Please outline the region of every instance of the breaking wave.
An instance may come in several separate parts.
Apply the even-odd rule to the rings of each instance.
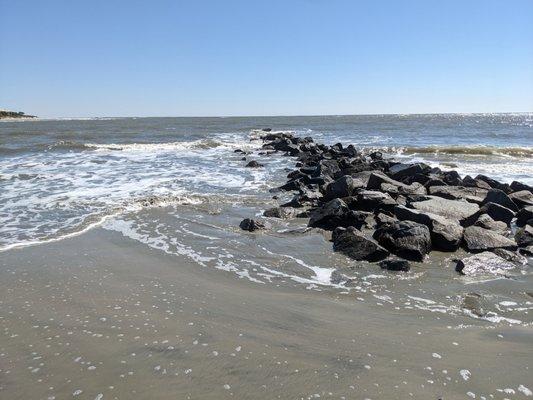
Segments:
[[[419,154],[448,155],[485,156],[498,156],[505,157],[528,158],[533,157],[533,147],[505,147],[483,146],[478,145],[472,146],[445,146],[433,145],[435,146],[411,147],[388,148],[388,150],[400,154],[412,155]]]

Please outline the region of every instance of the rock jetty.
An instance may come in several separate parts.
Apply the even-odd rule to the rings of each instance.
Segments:
[[[456,271],[468,275],[496,271],[501,272],[522,264],[523,254],[530,255],[533,251],[533,187],[520,182],[504,183],[483,175],[461,177],[455,170],[447,171],[421,163],[403,163],[387,158],[380,152],[371,152],[338,143],[331,146],[317,143],[310,137],[299,137],[287,132],[274,132],[266,128],[261,136],[263,143],[263,154],[281,153],[296,158],[296,169],[288,173],[286,183],[270,192],[293,192],[293,197],[289,202],[265,211],[264,216],[272,218],[309,218],[307,226],[332,231],[333,249],[353,259],[379,263],[382,268],[399,271],[409,271],[409,261],[421,262],[433,251],[454,252],[461,249],[471,254],[456,262]],[[264,229],[263,224],[253,221],[255,225],[246,220],[240,225],[244,230]]]

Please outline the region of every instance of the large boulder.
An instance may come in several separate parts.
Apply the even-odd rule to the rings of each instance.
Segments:
[[[523,228],[519,228],[516,232],[515,237],[515,239],[519,247],[527,247],[533,245],[533,226],[529,225],[525,225]]]
[[[420,184],[407,185],[401,182],[395,180],[383,174],[379,173],[372,173],[369,178],[367,185],[367,189],[372,190],[383,190],[382,185],[391,186],[396,188],[397,192],[404,194],[426,194],[426,190],[424,186]]]
[[[452,171],[445,171],[440,174],[440,179],[446,183],[447,185],[454,186],[462,186],[463,182],[458,172],[454,170],[450,170]]]
[[[514,203],[520,208],[531,206],[533,206],[533,193],[527,190],[521,190],[523,191],[514,192],[509,195],[509,196]]]
[[[525,190],[531,192],[529,193],[533,193],[533,186],[530,186],[526,184],[517,181],[513,181],[510,186],[510,188],[513,192],[517,192]]]
[[[507,224],[501,221],[496,221],[487,214],[481,214],[475,222],[473,226],[477,226],[503,234],[507,233],[508,229]]]
[[[455,200],[464,200],[475,203],[481,204],[485,198],[489,190],[485,189],[476,187],[454,186],[433,186],[428,189],[430,194],[448,199]]]
[[[497,249],[491,250],[492,252],[506,260],[515,263],[523,265],[527,264],[528,262],[527,258],[521,255],[517,252],[507,250],[499,248]]]
[[[399,163],[394,165],[389,168],[388,172],[391,177],[396,180],[401,180],[406,177],[418,174],[426,175],[431,169],[427,164],[421,163],[409,164],[403,163]]]
[[[356,193],[357,194],[348,200],[349,206],[351,209],[364,211],[372,211],[393,210],[397,203],[389,194],[378,191],[363,190]]]
[[[469,251],[478,252],[500,248],[511,250],[517,250],[517,244],[512,240],[496,232],[477,226],[470,226],[465,228],[463,236],[465,246]]]
[[[508,184],[502,183],[492,178],[488,177],[484,175],[477,175],[475,179],[480,180],[485,182],[492,188],[501,190],[506,193],[510,193],[511,191],[510,187]]]
[[[399,221],[392,223],[384,223],[378,227],[373,236],[381,245],[393,253],[401,257],[409,260],[420,261],[424,259],[425,255],[429,253],[431,249],[431,241],[430,232],[427,226],[411,221]]]
[[[335,160],[321,160],[312,174],[312,176],[328,176],[332,178],[334,178],[336,174],[340,171],[340,168],[337,161]]]
[[[497,221],[501,221],[509,225],[515,215],[513,211],[499,204],[490,202],[485,204],[474,214],[466,218],[462,222],[463,226],[469,226],[475,223],[481,215],[486,214],[490,216],[493,220]]]
[[[475,187],[485,189],[487,190],[492,189],[490,185],[484,181],[479,179],[475,179],[468,175],[466,175],[463,179],[463,186],[470,187]]]
[[[413,183],[409,185],[397,186],[393,184],[387,183],[382,183],[380,189],[382,191],[391,195],[392,196],[396,197],[399,195],[426,195],[426,188],[421,184],[417,182],[413,182]]]
[[[334,241],[333,248],[336,251],[340,252],[349,257],[358,261],[363,260],[373,262],[382,260],[388,256],[389,252],[374,241],[366,238],[352,226],[345,229],[339,227],[334,231],[333,240]]]
[[[453,251],[457,249],[462,241],[463,229],[457,220],[447,218],[428,212],[420,211],[402,206],[397,206],[395,209],[395,214],[398,219],[412,221],[422,224],[428,227],[430,231],[432,245],[434,249],[445,251]]]
[[[516,218],[516,223],[518,226],[522,226],[526,224],[529,220],[533,220],[533,206],[528,206],[523,208],[516,214],[517,220]]]
[[[501,275],[516,267],[513,263],[506,260],[491,252],[483,252],[481,253],[464,258],[458,261],[456,265],[456,270],[464,275],[472,275],[484,274]]]
[[[434,196],[427,200],[411,203],[411,207],[421,211],[430,212],[448,218],[455,220],[461,220],[471,216],[479,210],[479,205],[465,201],[444,199],[444,198]]]
[[[271,146],[276,150],[286,152],[290,154],[291,155],[296,155],[300,153],[300,150],[297,145],[293,144],[293,142],[289,139],[291,138],[282,137],[277,139],[270,143]]]
[[[369,214],[367,213],[350,210],[344,201],[340,199],[334,199],[320,207],[310,212],[310,218],[308,226],[321,228],[327,230],[333,230],[338,227],[344,227],[353,226],[359,229],[364,225]]]
[[[518,212],[518,207],[513,201],[506,193],[501,190],[497,189],[492,189],[488,191],[486,196],[482,203],[482,205],[489,203],[493,203],[498,204],[511,210],[514,212]]]
[[[352,195],[356,189],[363,188],[365,185],[363,181],[355,179],[348,175],[345,175],[333,182],[329,183],[326,187],[324,195],[324,200],[328,201],[337,198],[342,198],[347,197]]]

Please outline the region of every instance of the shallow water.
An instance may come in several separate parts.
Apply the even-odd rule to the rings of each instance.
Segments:
[[[257,399],[388,399],[392,398],[437,399],[521,399],[531,395],[531,365],[533,340],[530,327],[475,320],[466,315],[426,311],[432,304],[417,290],[404,302],[389,303],[401,284],[394,279],[369,286],[363,292],[345,293],[327,285],[321,292],[306,290],[305,285],[288,285],[278,280],[268,284],[258,284],[247,279],[235,279],[235,273],[200,267],[196,262],[148,247],[117,232],[98,228],[81,235],[58,242],[7,251],[0,261],[0,399],[218,399],[222,398]],[[425,282],[412,282],[416,286],[423,286]],[[257,261],[270,262],[266,256]]]
[[[240,221],[291,198],[289,193],[275,201],[267,190],[281,184],[296,160],[280,155],[260,156],[256,128],[287,130],[330,144],[337,142],[386,151],[387,156],[422,161],[474,175],[480,172],[507,182],[517,179],[533,185],[533,114],[497,115],[443,115],[235,118],[164,118],[7,122],[0,122],[0,242],[3,331],[0,386],[13,395],[15,386],[26,379],[34,383],[20,398],[47,398],[39,382],[55,382],[49,396],[70,397],[79,389],[80,398],[97,398],[100,392],[119,398],[167,398],[173,395],[201,398],[234,395],[238,398],[265,398],[264,390],[276,388],[275,397],[307,398],[317,394],[339,398],[383,398],[447,394],[442,398],[503,398],[524,397],[529,385],[533,319],[532,260],[505,276],[467,278],[455,273],[453,260],[458,254],[433,252],[424,263],[414,263],[411,272],[404,274],[383,272],[374,264],[355,262],[332,252],[331,244],[321,231],[306,229],[306,219],[272,220],[272,229],[258,234],[245,233],[237,227]],[[229,339],[240,332],[252,335],[248,344],[254,348],[237,368],[232,362],[242,341]],[[199,333],[211,335],[229,347],[223,351],[191,344]],[[117,361],[136,364],[136,385],[117,384],[131,373]],[[236,149],[248,150],[247,160],[258,159],[266,168],[248,169]],[[58,359],[46,344],[49,340],[57,346],[71,346],[70,334],[77,350],[59,351]],[[188,336],[186,318],[205,324],[206,328]],[[50,359],[42,367],[33,353],[31,347],[39,345]],[[276,352],[265,351],[268,361],[255,358],[267,344],[276,346]],[[172,338],[181,349],[178,353],[159,341]],[[133,361],[126,351],[143,352],[143,361]],[[217,295],[195,290],[195,285],[204,285]],[[226,355],[212,366],[213,351]],[[74,362],[79,371],[63,382]],[[504,376],[496,376],[501,363],[508,365]],[[131,314],[138,301],[145,305],[140,313]],[[179,380],[173,382],[159,376],[164,371]],[[156,391],[159,378],[171,386]],[[468,356],[457,350],[455,342],[469,350]],[[115,338],[97,351],[105,336]],[[101,367],[90,354],[95,350],[100,358]],[[190,349],[204,349],[185,357]],[[229,366],[236,370],[214,372]],[[135,340],[137,327],[144,332]],[[40,376],[50,367],[52,375]],[[186,319],[176,311],[183,307]],[[118,330],[130,332],[123,338]]]

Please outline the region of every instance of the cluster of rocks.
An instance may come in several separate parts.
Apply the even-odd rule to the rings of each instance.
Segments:
[[[332,231],[333,249],[353,259],[379,263],[382,268],[404,271],[409,270],[409,261],[421,261],[433,250],[452,252],[462,248],[468,252],[477,254],[458,260],[456,270],[465,274],[473,274],[480,271],[500,273],[526,260],[521,254],[533,255],[533,187],[519,182],[507,184],[483,175],[462,177],[455,171],[446,171],[421,163],[404,163],[385,158],[381,152],[365,152],[350,145],[345,147],[340,143],[330,146],[317,143],[310,137],[301,138],[285,132],[272,132],[268,130],[261,136],[265,153],[280,152],[297,158],[297,169],[288,172],[286,184],[271,191],[290,191],[296,193],[290,201],[263,213],[267,217],[285,218],[300,217],[309,218],[308,226]],[[245,219],[240,227],[247,230],[262,229],[260,222]]]

